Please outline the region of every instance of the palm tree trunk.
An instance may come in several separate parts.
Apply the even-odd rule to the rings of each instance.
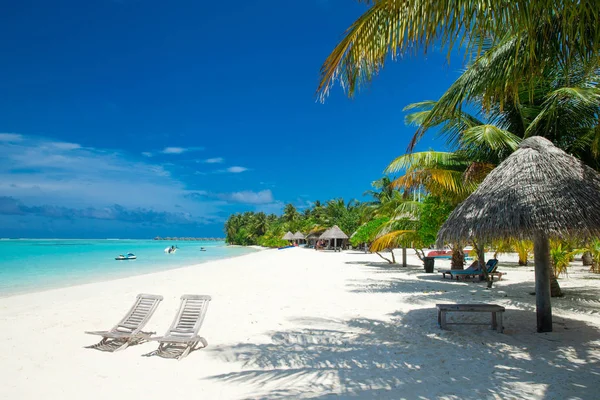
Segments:
[[[553,275],[549,251],[549,242],[548,237],[544,232],[539,232],[534,238],[535,279],[536,301],[537,332],[552,332],[552,327],[551,292],[551,281],[550,277]]]
[[[550,285],[551,297],[562,297],[563,295],[562,291],[555,275],[552,267],[550,267]]]
[[[393,260],[393,261],[385,257],[381,254],[379,252],[375,252],[378,256],[385,260],[390,264],[394,264],[395,262],[395,260]],[[392,253],[392,258],[393,256],[393,251]]]
[[[593,264],[593,260],[591,252],[587,251],[583,253],[582,258],[582,262],[584,266],[590,266]]]
[[[526,266],[528,265],[528,261],[526,257],[524,259],[520,254],[519,256],[518,265],[521,266]]]
[[[463,270],[464,268],[464,252],[462,248],[463,247],[458,244],[454,244],[453,247],[451,263],[451,269],[454,270]]]

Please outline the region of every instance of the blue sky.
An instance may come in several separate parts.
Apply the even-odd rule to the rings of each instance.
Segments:
[[[222,2],[128,0],[52,1],[33,0],[5,3],[0,20],[0,51],[5,59],[0,68],[0,237],[87,237],[222,236],[222,224],[230,213],[249,210],[278,213],[286,202],[303,208],[312,201],[341,197],[359,199],[393,158],[403,153],[415,128],[405,126],[403,109],[408,103],[437,98],[458,75],[461,60],[447,64],[444,51],[415,56],[391,63],[370,87],[351,100],[337,86],[323,105],[315,99],[320,66],[348,26],[365,10],[365,6],[349,0]],[[430,137],[420,144],[420,149],[444,147]]]

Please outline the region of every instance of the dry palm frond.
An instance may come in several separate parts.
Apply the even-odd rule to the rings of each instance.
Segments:
[[[474,162],[467,168],[463,174],[463,178],[464,182],[476,183],[480,182],[496,167],[494,164],[486,163],[480,163]]]

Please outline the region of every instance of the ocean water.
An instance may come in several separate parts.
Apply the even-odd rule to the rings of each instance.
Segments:
[[[249,248],[226,246],[223,242],[207,241],[165,241],[143,240],[37,240],[0,240],[0,297],[23,293],[38,291],[143,274],[197,264],[208,261],[243,255],[257,251]],[[117,261],[115,256],[132,252],[137,256],[137,260]],[[175,245],[180,249],[174,254],[164,254],[164,248]],[[203,246],[207,251],[199,251]]]

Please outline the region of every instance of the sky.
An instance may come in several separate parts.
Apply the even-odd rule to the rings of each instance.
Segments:
[[[405,125],[403,107],[413,102],[437,99],[458,76],[462,64],[452,60],[448,64],[444,50],[415,55],[390,63],[371,85],[350,100],[337,85],[323,104],[315,96],[320,66],[350,25],[367,7],[353,0],[314,0],[291,2],[277,0],[220,2],[132,0],[24,0],[4,4],[0,19],[0,52],[3,56],[0,75],[0,237],[61,238],[150,238],[156,236],[223,236],[223,223],[231,213],[249,211],[279,213],[287,202],[303,209],[315,201],[336,198],[365,200],[363,194],[391,161],[404,153],[415,128]],[[416,150],[443,149],[445,145],[434,136],[427,136]]]

